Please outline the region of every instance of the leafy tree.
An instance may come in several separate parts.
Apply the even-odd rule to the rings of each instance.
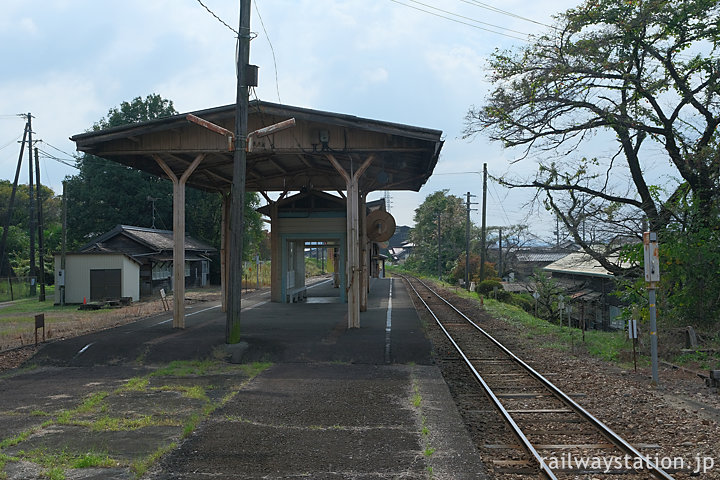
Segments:
[[[549,208],[554,209],[582,246],[589,247],[578,234],[578,221],[591,215],[601,221],[625,220],[628,232],[636,232],[641,217],[647,217],[651,229],[659,230],[677,218],[677,203],[689,195],[697,199],[698,219],[708,219],[718,210],[718,125],[720,121],[720,65],[717,54],[720,35],[719,2],[708,0],[628,1],[590,0],[558,17],[558,26],[535,42],[514,52],[496,52],[490,61],[496,87],[483,107],[471,108],[466,118],[466,135],[482,132],[510,147],[521,147],[526,155],[537,153],[541,167],[533,180],[509,184],[540,189],[547,194]],[[647,180],[645,160],[651,152],[656,161],[660,154],[675,168],[681,182],[664,195]],[[595,134],[616,144],[616,151],[608,160],[574,159],[572,153]],[[600,255],[595,255],[608,269],[618,270]],[[619,179],[630,178],[630,189]]]
[[[459,281],[464,281],[465,277],[466,263],[466,255],[463,251],[455,261],[455,265],[450,275],[452,283],[456,283]],[[479,275],[481,258],[479,254],[474,253],[470,253],[469,258],[469,278]]]
[[[29,254],[30,202],[28,185],[18,185],[16,192],[6,247],[6,262],[3,267],[7,267],[8,262],[17,276],[28,276],[30,263]],[[52,233],[61,228],[61,200],[49,187],[41,186],[40,193],[42,202],[44,230],[45,270],[52,271],[52,254],[59,246],[59,237],[55,237]],[[0,237],[8,214],[9,201],[12,190],[12,182],[0,179]],[[36,235],[36,246],[39,246],[37,234]],[[3,275],[7,273],[2,267]],[[45,279],[51,281],[51,277]]]
[[[640,1],[589,0],[557,17],[557,26],[532,43],[514,51],[497,51],[490,60],[495,88],[483,106],[470,108],[466,118],[465,135],[471,136],[481,132],[511,148],[520,149],[521,160],[532,155],[540,163],[536,174],[530,178],[503,178],[507,186],[537,189],[547,208],[555,213],[572,235],[575,242],[610,271],[618,275],[639,273],[610,260],[610,255],[622,249],[628,238],[638,238],[644,223],[659,234],[661,245],[668,246],[661,253],[673,271],[664,286],[667,294],[689,293],[684,299],[694,305],[688,311],[701,311],[708,306],[698,289],[692,294],[690,278],[698,275],[689,244],[708,242],[720,224],[720,136],[717,129],[720,122],[720,3],[714,0],[656,0]],[[601,141],[604,149],[615,146],[606,158],[585,158],[582,149]],[[703,254],[707,271],[717,272],[720,265],[717,256]],[[661,186],[654,185],[660,175],[648,176],[662,168],[673,181]],[[717,318],[720,304],[716,301],[708,314]]]
[[[548,274],[542,271],[538,270],[533,275],[532,289],[538,294],[537,302],[538,306],[538,316],[554,322],[559,322],[559,297],[564,291]]]
[[[440,253],[441,275],[445,275],[455,265],[455,260],[465,248],[465,228],[466,216],[465,207],[462,199],[453,195],[448,195],[448,190],[442,190],[427,196],[423,203],[415,210],[414,220],[415,226],[410,233],[410,239],[415,245],[413,253],[406,264],[409,268],[425,273],[438,274],[438,217],[440,222]]]

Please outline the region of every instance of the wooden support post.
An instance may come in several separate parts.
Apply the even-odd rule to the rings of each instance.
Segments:
[[[173,183],[173,308],[173,328],[185,329],[184,311],[185,279],[185,185],[187,180],[204,158],[206,154],[202,153],[198,155],[179,178],[158,154],[152,156]]]
[[[348,173],[332,154],[326,154],[329,161],[346,182],[347,194],[346,210],[347,214],[347,263],[346,267],[348,286],[348,328],[360,328],[360,296],[361,254],[359,230],[360,226],[359,218],[360,204],[359,179],[365,171],[372,163],[374,159],[374,154],[367,158],[357,171]]]
[[[285,280],[282,270],[282,249],[279,231],[278,206],[277,201],[270,204],[271,233],[270,231],[271,243],[271,301],[283,303],[284,299],[282,297],[282,287]]]
[[[230,199],[229,191],[222,194],[221,247],[220,257],[221,267],[221,311],[226,313],[227,309],[229,277],[228,275],[229,257],[229,221]]]
[[[368,241],[366,223],[366,193],[361,193],[359,204],[359,240],[361,248],[360,256],[361,256],[360,306],[360,311],[363,312],[367,311],[369,287],[369,270],[368,272],[369,260]]]

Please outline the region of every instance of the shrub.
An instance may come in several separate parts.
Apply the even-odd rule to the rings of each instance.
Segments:
[[[496,280],[485,280],[478,283],[475,290],[479,295],[483,295],[488,296],[492,292],[494,288],[497,288],[498,292],[503,290],[503,287],[500,281]]]

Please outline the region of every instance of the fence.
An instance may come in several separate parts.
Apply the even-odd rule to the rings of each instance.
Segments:
[[[34,277],[2,277],[0,280],[0,302],[10,301],[25,298],[31,298],[31,285],[34,285],[36,290],[36,295],[39,291],[39,287],[38,287]]]

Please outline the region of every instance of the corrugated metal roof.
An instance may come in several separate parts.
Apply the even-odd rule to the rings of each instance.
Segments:
[[[574,274],[599,277],[613,277],[613,274],[600,265],[600,263],[589,255],[583,252],[577,252],[568,254],[563,258],[552,263],[544,267],[545,271],[553,272]],[[614,263],[617,263],[617,257],[615,257]]]
[[[566,252],[520,252],[516,254],[517,260],[521,262],[554,262],[559,260],[563,258],[569,254]]]

